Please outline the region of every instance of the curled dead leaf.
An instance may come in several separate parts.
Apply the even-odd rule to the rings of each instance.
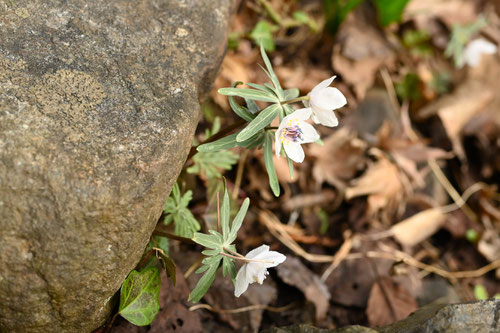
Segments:
[[[418,244],[422,241],[433,235],[437,231],[439,230],[446,220],[447,216],[439,206],[438,208],[433,208],[422,211],[410,217],[403,220],[391,227],[391,231],[394,237],[400,244],[411,247]]]

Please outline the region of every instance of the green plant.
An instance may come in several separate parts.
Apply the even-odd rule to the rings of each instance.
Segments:
[[[188,191],[183,195],[181,195],[180,189],[177,183],[173,187],[171,194],[167,200],[163,209],[165,214],[164,224],[168,225],[173,222],[175,225],[175,233],[180,236],[184,237],[191,238],[196,231],[200,230],[200,226],[196,219],[188,208],[189,203],[192,198],[192,191]]]

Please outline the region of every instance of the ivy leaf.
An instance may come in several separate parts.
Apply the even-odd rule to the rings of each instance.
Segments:
[[[281,105],[277,103],[269,106],[260,112],[255,119],[251,122],[237,135],[236,140],[239,142],[244,141],[252,137],[258,132],[268,126],[278,113],[279,109],[281,109]]]
[[[275,169],[273,159],[272,145],[273,143],[272,137],[272,133],[268,133],[265,138],[264,149],[264,158],[265,164],[269,179],[270,186],[275,196],[278,197],[280,193],[279,181],[278,180]]]
[[[158,313],[160,308],[159,301],[159,296],[161,284],[160,274],[156,267],[152,267],[140,272],[133,270],[126,279],[122,285],[120,293],[120,299],[119,314],[133,324],[139,326],[145,326],[150,324]]]
[[[200,226],[196,219],[188,208],[189,203],[192,198],[192,192],[188,191],[182,196],[177,182],[173,188],[171,193],[164,207],[164,212],[167,214],[164,220],[164,224],[167,225],[174,222],[175,226],[175,233],[180,236],[184,237],[191,238],[196,231],[200,230]]]
[[[176,284],[176,266],[173,260],[164,253],[161,251],[156,251],[157,254],[162,265],[165,270],[167,275],[172,281],[174,288]]]

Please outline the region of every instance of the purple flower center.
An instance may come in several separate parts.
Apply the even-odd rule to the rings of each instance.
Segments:
[[[282,136],[290,141],[295,142],[299,142],[304,140],[303,137],[303,133],[301,129],[298,125],[291,125],[293,126],[284,127]]]

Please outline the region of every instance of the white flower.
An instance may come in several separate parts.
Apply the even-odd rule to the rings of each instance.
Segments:
[[[285,255],[275,251],[269,251],[269,246],[265,245],[261,245],[261,246],[251,251],[245,256],[248,259],[257,260],[259,261],[251,261],[244,264],[237,273],[235,287],[235,296],[238,297],[247,290],[249,284],[256,282],[262,285],[267,273],[268,275],[267,268],[274,267],[285,261],[286,259]]]
[[[478,66],[481,60],[481,56],[484,54],[494,54],[498,51],[496,45],[495,45],[483,38],[478,38],[468,43],[464,50],[463,56],[464,58],[464,62],[468,65],[472,67]]]
[[[304,108],[297,110],[291,114],[283,118],[277,131],[276,132],[275,150],[278,157],[280,156],[281,148],[283,146],[289,158],[296,162],[300,163],[304,160],[305,154],[300,144],[314,142],[320,138],[313,126],[305,122],[310,116],[312,112],[311,108]]]
[[[329,87],[335,78],[335,76],[323,81],[314,87],[308,95],[311,100],[303,102],[306,107],[310,107],[312,110],[312,118],[314,122],[325,126],[334,127],[338,125],[338,120],[333,111],[334,110],[344,106],[347,102],[345,97],[337,88]]]

